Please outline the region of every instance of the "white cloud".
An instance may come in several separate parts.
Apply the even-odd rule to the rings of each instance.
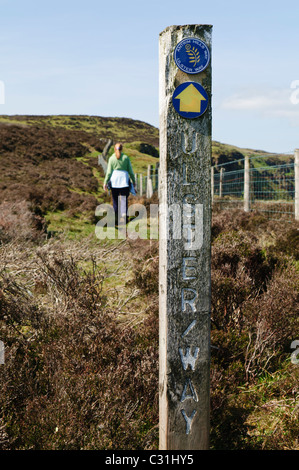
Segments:
[[[264,87],[254,88],[246,88],[224,99],[219,107],[225,110],[242,111],[256,114],[264,118],[268,118],[287,119],[291,126],[299,126],[299,103],[293,98],[299,94],[298,89],[294,89],[291,85],[289,89],[268,88]]]

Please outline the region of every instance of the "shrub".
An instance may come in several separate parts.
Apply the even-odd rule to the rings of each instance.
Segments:
[[[292,262],[288,262],[284,268],[278,268],[269,282],[267,286],[267,290],[260,296],[249,301],[247,307],[247,314],[253,323],[248,329],[249,333],[249,339],[247,347],[245,360],[246,378],[258,375],[263,371],[267,370],[269,372],[276,370],[282,357],[285,352],[289,351],[290,345],[292,338],[296,338],[299,332],[299,279],[298,272],[295,266]]]
[[[0,149],[1,155],[0,164],[1,180],[0,189],[2,201],[15,202],[21,200],[31,201],[34,206],[34,210],[44,213],[50,210],[54,211],[67,209],[78,208],[86,202],[94,213],[97,202],[97,198],[90,193],[98,193],[98,180],[93,174],[93,167],[95,159],[88,159],[85,163],[77,160],[84,158],[87,152],[87,148],[82,142],[89,142],[91,135],[86,133],[69,131],[65,129],[28,126],[28,127],[0,125]]]
[[[43,217],[34,213],[31,206],[27,201],[22,201],[11,202],[5,201],[0,204],[0,240],[4,241],[17,240],[15,241],[26,240],[40,240],[44,237],[46,230],[46,222]]]
[[[261,397],[254,387],[265,373],[274,374],[283,367],[290,354],[290,345],[293,339],[299,337],[299,315],[298,306],[299,278],[297,260],[297,237],[298,231],[296,223],[287,225],[265,220],[257,214],[232,213],[232,215],[220,212],[213,215],[212,276],[212,318],[211,341],[213,346],[211,364],[211,417],[212,427],[211,438],[213,449],[241,449],[276,448],[284,448],[282,443],[277,444],[277,438],[270,439],[265,435],[257,438],[249,430],[258,413],[263,414],[261,403],[266,397]],[[292,449],[295,445],[293,419],[290,412],[283,422],[284,430],[277,433],[280,437],[285,434],[286,438],[284,445]],[[280,401],[292,400],[292,385]],[[288,419],[291,432],[285,432]],[[256,408],[258,402],[260,409]]]
[[[130,243],[133,254],[136,250],[138,258],[136,256],[133,272],[133,281],[129,281],[128,284],[135,284],[140,290],[141,294],[150,295],[158,295],[158,275],[159,269],[158,242],[151,242],[149,246],[147,242],[148,241],[139,240]]]
[[[103,289],[107,274],[104,268],[107,252],[116,259],[114,246],[98,246],[92,250],[84,240],[78,242],[49,241],[37,247],[25,241],[0,246],[0,325],[0,338],[5,341],[6,363],[0,370],[0,449],[157,449],[158,394],[158,242],[139,240],[124,242],[124,252],[119,251],[117,259],[130,259],[133,277],[126,285],[139,288],[138,303],[143,305],[139,323],[133,327],[118,320],[120,298],[108,298],[109,288]],[[294,398],[297,392],[295,367],[290,368],[290,343],[299,337],[298,313],[298,268],[295,224],[287,227],[263,221],[258,226],[256,216],[240,213],[231,221],[226,213],[213,215],[213,227],[219,227],[213,236],[212,257],[211,400],[211,447],[219,449],[295,448],[298,431]],[[272,407],[282,415],[271,435],[257,435],[257,424],[270,415]],[[117,282],[114,290],[119,296],[120,290]]]
[[[125,327],[117,322],[113,311],[109,310],[101,286],[106,273],[98,268],[94,259],[90,259],[91,267],[84,271],[71,256],[67,256],[57,241],[54,252],[46,245],[40,249],[32,267],[34,274],[34,296],[28,293],[28,288],[8,273],[0,272],[1,301],[0,306],[0,334],[6,345],[6,365],[1,371],[0,388],[1,418],[5,424],[3,431],[6,437],[3,446],[10,449],[108,449],[112,448],[135,449],[151,446],[156,437],[151,431],[157,421],[157,344],[150,330],[143,326],[136,329]],[[150,319],[153,312],[148,317],[148,323],[154,322]]]

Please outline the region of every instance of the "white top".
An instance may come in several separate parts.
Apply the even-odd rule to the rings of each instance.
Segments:
[[[111,180],[110,178],[112,188],[120,188],[129,187],[129,175],[127,171],[119,170],[114,170],[111,176]]]

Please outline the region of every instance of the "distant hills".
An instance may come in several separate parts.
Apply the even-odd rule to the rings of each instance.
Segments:
[[[98,150],[101,151],[108,140],[119,141],[129,144],[137,142],[150,145],[158,149],[159,145],[159,129],[142,121],[121,117],[107,117],[80,115],[56,115],[42,116],[20,115],[2,115],[0,118],[0,125],[16,126],[26,128],[37,128],[58,129],[66,135],[76,136],[78,140],[82,139],[91,144]],[[260,155],[264,156],[272,154],[265,151],[242,148],[228,144],[212,141],[212,164],[221,164],[230,161],[242,159],[245,155],[254,156]],[[136,143],[134,146],[136,151]]]
[[[76,131],[85,132],[100,140],[106,141],[107,139],[118,140],[126,142],[143,141],[154,146],[159,146],[159,133],[158,129],[144,122],[128,118],[75,115],[77,116],[67,115],[35,116],[25,115],[27,116],[18,115],[2,116],[0,118],[0,124],[11,124],[28,127],[60,128],[68,132]]]

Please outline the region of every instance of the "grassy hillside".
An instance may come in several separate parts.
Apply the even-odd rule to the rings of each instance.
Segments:
[[[131,158],[135,172],[146,174],[148,164],[156,165],[157,158],[148,153],[158,153],[158,130],[145,123],[124,118],[107,118],[84,116],[0,116],[0,202],[15,204],[25,200],[31,212],[37,217],[44,219],[44,226],[49,232],[64,231],[71,237],[86,236],[94,231],[94,212],[97,205],[111,200],[103,190],[104,173],[97,160],[108,140],[125,142],[125,151]]]
[[[104,143],[108,139],[130,142],[137,141],[142,141],[158,147],[158,130],[152,126],[144,122],[135,120],[128,118],[111,118],[95,116],[69,116],[65,115],[49,116],[23,116],[19,115],[11,116],[2,116],[0,118],[0,123],[18,124],[27,127],[29,126],[38,127],[62,128],[68,131],[74,131],[79,130],[91,134]]]
[[[243,159],[247,156],[252,159],[251,161],[252,166],[257,168],[261,166],[265,167],[275,165],[282,163],[288,163],[292,161],[293,157],[292,155],[276,154],[274,155],[262,150],[257,150],[244,148],[240,148],[232,145],[226,144],[221,143],[213,140],[212,147],[212,164],[217,166],[218,165],[236,161],[236,165],[231,165],[228,167],[228,171],[232,171],[240,169],[244,167]]]
[[[131,159],[135,173],[146,174],[148,165],[156,165],[159,155],[159,133],[158,129],[146,123],[126,118],[109,118],[94,116],[26,116],[17,115],[13,116],[0,116],[0,201],[6,201],[6,209],[8,203],[14,204],[26,201],[37,225],[52,233],[64,231],[70,238],[79,238],[93,233],[95,220],[94,212],[97,205],[111,200],[102,188],[104,176],[103,169],[98,165],[97,157],[109,140],[123,142],[125,151]],[[255,156],[269,156],[260,160],[256,158],[253,163],[257,166],[274,164],[278,160],[265,152],[235,147],[231,145],[212,142],[212,164],[221,164],[236,160],[236,164],[229,166],[230,171],[243,168],[244,155]],[[108,157],[114,151],[111,147]]]

